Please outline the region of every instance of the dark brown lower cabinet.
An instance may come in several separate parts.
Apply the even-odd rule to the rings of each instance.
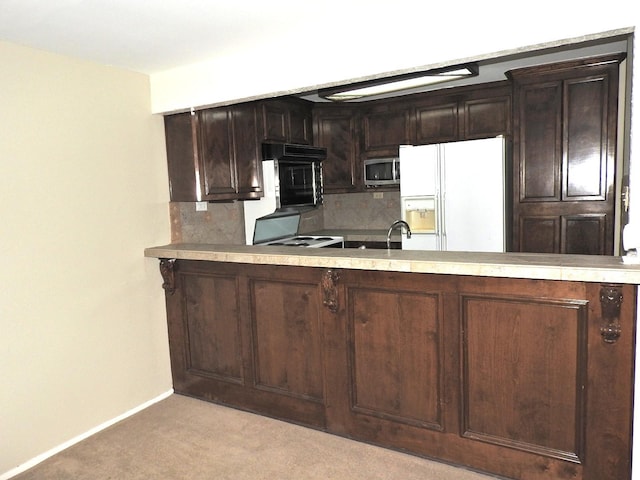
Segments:
[[[321,272],[311,269],[286,269],[282,267],[250,268],[246,265],[191,261],[177,261],[174,266],[175,292],[167,295],[167,309],[173,383],[176,392],[253,411],[315,427],[325,428],[325,410],[322,359],[322,305],[318,292]]]
[[[311,268],[163,260],[174,387],[176,392],[264,414],[356,439],[515,479],[530,480],[571,479],[591,480],[630,479],[632,400],[636,286],[592,283]]]

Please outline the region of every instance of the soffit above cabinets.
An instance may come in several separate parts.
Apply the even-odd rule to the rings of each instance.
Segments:
[[[506,54],[489,58],[469,59],[468,63],[472,63],[478,67],[478,75],[457,80],[404,90],[347,100],[340,103],[354,103],[438,90],[455,87],[487,83],[506,80],[506,73],[514,69],[610,54],[629,53],[630,44],[628,36],[623,36],[601,39],[570,45],[552,46],[532,51]],[[331,102],[326,98],[321,97],[320,90],[303,93],[299,96],[304,99],[315,102]],[[369,79],[374,81],[386,77],[382,75]],[[390,77],[397,75],[396,71],[385,76]],[[341,85],[332,88],[342,87]]]

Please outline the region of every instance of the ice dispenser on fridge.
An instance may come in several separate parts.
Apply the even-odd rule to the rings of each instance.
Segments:
[[[434,196],[420,196],[418,197],[401,197],[402,209],[402,219],[407,222],[413,235],[409,237],[403,234],[402,239],[403,245],[402,249],[418,249],[437,250],[441,249],[439,233],[439,229],[437,211],[437,198]]]
[[[437,228],[436,219],[436,201],[435,197],[403,197],[403,207],[402,211],[404,215],[403,219],[409,224],[412,232],[421,233],[435,233]]]

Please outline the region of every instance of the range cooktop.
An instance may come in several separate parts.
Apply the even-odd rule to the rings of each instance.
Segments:
[[[253,245],[285,246],[289,246],[315,248],[334,247],[340,248],[344,246],[344,238],[340,236],[319,236],[298,234],[300,216],[300,212],[274,212],[273,214],[267,215],[257,219],[256,218],[253,241]]]
[[[280,246],[290,246],[314,248],[335,247],[342,248],[344,244],[344,239],[340,236],[306,236],[303,235],[280,239],[264,243],[261,245]]]

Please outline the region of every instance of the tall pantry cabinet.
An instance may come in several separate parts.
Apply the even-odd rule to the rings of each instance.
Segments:
[[[510,76],[513,82],[514,122],[513,181],[513,226],[512,243],[514,251],[545,253],[613,255],[614,251],[615,183],[616,141],[619,65],[623,57],[616,55],[527,68],[511,71]]]

